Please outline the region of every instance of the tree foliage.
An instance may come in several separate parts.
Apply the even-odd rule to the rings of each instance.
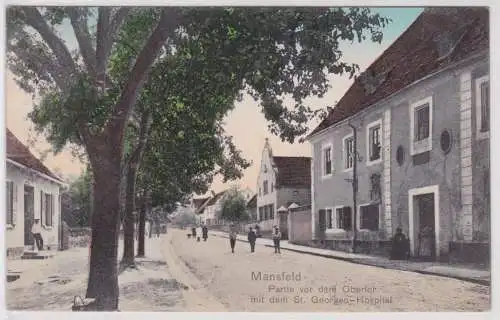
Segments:
[[[222,202],[220,211],[217,216],[221,219],[230,221],[234,222],[247,221],[249,217],[247,210],[245,197],[241,191],[236,187],[234,186],[225,192]]]
[[[61,210],[62,218],[71,227],[88,227],[90,222],[90,204],[91,172],[85,171],[70,184],[68,189],[63,192],[62,197],[62,206]]]

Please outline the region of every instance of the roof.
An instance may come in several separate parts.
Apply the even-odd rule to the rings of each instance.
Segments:
[[[206,207],[214,205],[225,193],[227,191],[222,191],[209,198],[200,206],[196,212],[198,214],[202,213]]]
[[[489,49],[489,12],[487,8],[482,7],[468,8],[464,7],[446,8],[427,8],[388,49],[366,69],[365,74],[371,74],[375,76],[381,76],[382,82],[373,90],[365,91],[365,87],[362,82],[363,77],[358,77],[337,104],[329,113],[325,119],[312,131],[309,137],[355,114],[381,100],[388,97],[416,81],[473,55]],[[449,48],[448,55],[442,53],[442,48],[446,46],[446,41],[452,44]]]
[[[193,198],[193,204],[195,208],[195,209],[199,209],[210,197],[205,197],[207,198]]]
[[[253,195],[251,199],[247,202],[247,207],[250,208],[256,208],[257,206],[257,194],[256,194],[254,195]]]
[[[63,183],[63,180],[48,169],[39,159],[35,157],[23,143],[8,129],[6,129],[6,146],[7,158],[17,163],[36,171],[56,180]]]
[[[277,176],[277,186],[304,187],[311,187],[311,157],[290,157],[274,156],[273,161],[278,171]]]

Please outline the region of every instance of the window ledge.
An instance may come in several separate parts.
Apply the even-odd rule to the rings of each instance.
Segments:
[[[13,230],[15,227],[15,225],[10,224],[6,224],[6,229],[11,230]]]
[[[364,229],[358,229],[358,232],[378,232],[379,230]]]
[[[330,229],[326,229],[326,233],[335,234],[339,234],[348,232],[344,229],[334,228]]]
[[[410,153],[411,157],[412,156],[431,151],[432,149],[432,140],[429,138],[419,141],[412,141]]]
[[[54,228],[51,226],[44,226],[42,227],[46,230],[51,230]]]

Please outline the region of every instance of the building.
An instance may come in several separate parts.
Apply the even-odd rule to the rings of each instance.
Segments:
[[[217,217],[217,213],[221,210],[222,202],[224,198],[226,191],[221,191],[223,192],[216,193],[212,191],[212,196],[207,200],[203,204],[198,210],[197,213],[200,218],[200,222],[209,225],[216,223]]]
[[[56,251],[59,246],[61,218],[61,188],[65,185],[62,179],[53,173],[38,159],[7,129],[6,136],[6,229],[6,237],[7,257],[12,258],[19,257],[26,251],[33,250],[34,240],[31,230],[34,219],[40,219],[45,249]]]
[[[283,234],[286,236],[287,222],[287,212],[278,216],[278,209],[282,207],[288,208],[293,202],[300,206],[309,205],[311,201],[311,157],[288,157],[274,156],[270,145],[268,139],[266,139],[262,154],[260,171],[257,181],[257,213],[260,227],[263,232],[270,231],[273,225],[280,225]]]
[[[410,239],[411,254],[415,257],[430,259],[458,258],[478,261],[481,257],[488,261],[490,232],[489,131],[489,24],[488,10],[484,8],[429,8],[374,62],[357,78],[335,107],[311,134],[308,139],[312,145],[313,161],[312,165],[313,179],[312,227],[314,239],[324,241],[327,246],[338,249],[347,249],[353,236],[352,228],[355,222],[359,247],[369,252],[387,253],[387,244],[398,226]],[[354,215],[352,182],[354,160],[357,164],[358,189],[356,198],[358,214]],[[352,136],[355,130],[357,139]]]

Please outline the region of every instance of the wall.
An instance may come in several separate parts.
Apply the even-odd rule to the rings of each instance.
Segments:
[[[351,181],[345,181],[352,178],[353,174],[352,169],[344,170],[343,138],[354,131],[345,123],[331,129],[313,141],[313,165],[315,169],[313,173],[314,189],[314,205],[315,237],[319,239],[323,237],[319,235],[318,220],[318,213],[320,209],[331,209],[335,211],[335,207],[344,206],[353,207],[353,194]],[[376,163],[367,164],[367,126],[376,121],[382,121],[381,140],[383,130],[386,124],[383,122],[385,109],[384,107],[375,109],[355,118],[350,122],[357,128],[357,149],[360,157],[357,163],[358,183],[357,205],[371,203],[371,189],[370,178],[373,173],[378,173],[381,177],[381,203],[379,214],[379,231],[363,232],[359,235],[360,240],[376,238],[387,238],[384,234],[385,226],[383,199],[384,189],[383,176],[385,152],[381,151],[381,160]],[[323,176],[322,147],[330,143],[333,148],[333,174],[329,176]],[[350,234],[344,230],[337,229],[325,231],[324,239],[350,239]]]
[[[471,124],[472,132],[471,142],[472,168],[472,221],[472,241],[489,241],[490,237],[490,228],[491,224],[490,215],[490,198],[486,189],[492,184],[485,181],[485,175],[489,176],[490,160],[490,142],[489,133],[485,135],[478,134],[478,130],[476,118],[478,116],[477,111],[478,110],[476,102],[477,97],[475,88],[477,84],[475,80],[489,74],[488,73],[489,64],[485,61],[475,66],[471,73],[471,82],[472,96],[471,94],[472,114]],[[491,177],[487,178],[491,181]]]
[[[257,195],[257,213],[259,216],[259,208],[270,204],[274,204],[274,216],[276,220],[278,206],[276,205],[277,197],[277,192],[275,187],[276,181],[276,173],[272,165],[269,151],[267,147],[265,147],[262,154],[261,165],[259,175],[257,181],[257,185],[256,189]],[[264,195],[263,185],[264,181],[268,181],[268,193]],[[267,168],[267,172],[263,172],[265,168]],[[262,219],[260,216],[258,220]],[[259,194],[259,188],[261,192]],[[271,189],[271,185],[273,186]]]
[[[294,243],[305,243],[309,242],[312,238],[311,219],[311,206],[306,206],[289,212],[288,225],[288,234],[289,242]]]
[[[358,195],[358,204],[369,202],[369,177],[371,173],[377,172],[391,179],[382,183],[382,193],[380,225],[380,233],[360,232],[358,239],[374,241],[391,238],[388,230],[393,230],[397,227],[402,227],[405,234],[409,234],[409,204],[408,193],[412,189],[438,185],[439,199],[439,245],[440,255],[447,255],[450,241],[463,238],[462,234],[466,227],[462,205],[463,190],[461,176],[462,154],[461,119],[460,108],[463,104],[464,94],[460,92],[462,84],[460,78],[464,72],[470,72],[472,80],[485,74],[487,69],[487,63],[476,59],[453,70],[446,70],[431,78],[422,81],[385,101],[374,108],[369,108],[349,120],[358,130],[358,150],[361,154],[361,160],[358,164],[359,190]],[[352,172],[343,171],[342,138],[353,130],[344,122],[312,138],[313,158],[314,204],[313,220],[317,231],[318,210],[343,205],[352,206],[352,188],[350,183],[344,180],[352,178]],[[489,215],[484,197],[485,192],[484,173],[489,167],[489,139],[475,139],[472,143],[473,190],[472,229],[475,234],[489,234]],[[410,154],[410,109],[411,104],[431,96],[433,97],[432,149],[428,154],[428,162],[414,163],[414,159]],[[378,119],[390,119],[390,141],[384,141],[383,149],[388,144],[389,148],[382,152],[382,163],[366,166],[366,125]],[[330,177],[322,178],[322,146],[330,142],[333,146],[334,175]],[[452,148],[448,154],[444,153],[440,145],[440,138],[444,129],[450,130],[452,137]],[[326,232],[326,239],[349,239],[349,232],[338,232]],[[399,146],[403,146],[405,157],[403,164],[399,165],[396,159],[396,151]],[[472,118],[472,127],[474,132],[475,118]],[[409,236],[415,241],[416,234]],[[383,120],[383,128],[388,124]],[[471,102],[474,106],[474,94]],[[381,213],[390,214],[384,217]]]
[[[6,248],[20,248],[24,247],[24,185],[27,184],[34,187],[34,214],[35,218],[40,218],[41,211],[40,204],[40,191],[53,194],[53,205],[54,211],[53,222],[53,226],[42,229],[42,236],[44,240],[44,245],[51,247],[51,250],[57,250],[58,246],[60,213],[59,190],[59,185],[55,183],[36,175],[29,173],[25,170],[17,167],[10,163],[7,163],[6,174],[6,180],[14,182],[17,186],[17,204],[15,209],[16,219],[15,227],[6,226]]]

